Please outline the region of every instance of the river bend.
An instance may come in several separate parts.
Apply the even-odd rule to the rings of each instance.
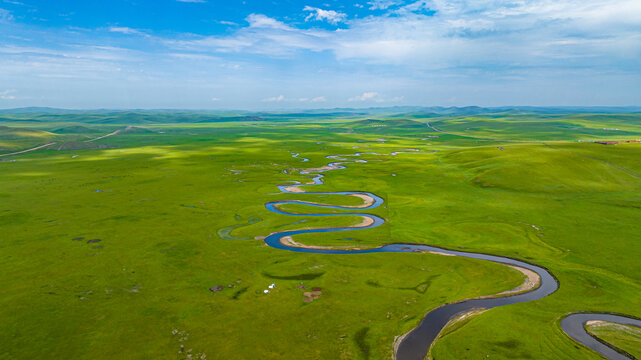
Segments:
[[[350,155],[329,155],[327,159],[338,160],[316,169],[301,170],[300,174],[311,176],[311,182],[303,184],[285,185],[277,186],[284,193],[335,195],[349,195],[372,199],[362,207],[321,204],[297,200],[289,200],[269,202],[265,204],[267,210],[280,214],[295,216],[327,217],[353,215],[365,218],[364,225],[342,227],[292,230],[272,233],[264,239],[265,243],[273,248],[297,252],[325,254],[351,254],[417,252],[431,252],[444,255],[458,256],[490,261],[501,264],[519,267],[535,272],[540,277],[540,287],[511,295],[470,299],[442,305],[428,312],[418,326],[400,338],[396,346],[395,354],[397,360],[423,360],[445,326],[453,319],[470,311],[491,309],[496,307],[538,300],[555,292],[558,288],[558,282],[547,270],[539,266],[510,258],[486,254],[451,250],[426,245],[397,243],[369,249],[339,249],[315,247],[292,246],[292,242],[282,241],[286,238],[300,234],[349,231],[373,228],[384,224],[385,220],[378,216],[361,211],[377,208],[385,202],[382,198],[370,192],[358,191],[326,192],[310,192],[300,189],[301,186],[322,185],[325,171],[344,169],[344,163],[367,163],[362,159],[347,160],[346,157],[357,157],[364,154],[377,155],[393,155],[418,151],[412,148],[407,151],[399,151],[388,154],[381,154],[370,152],[363,152]],[[605,314],[592,314],[582,313],[569,315],[562,320],[561,325],[566,334],[575,340],[610,359],[629,359],[629,357],[615,350],[606,343],[597,340],[585,332],[584,325],[588,320],[604,320],[632,326],[641,326],[641,321],[625,317]],[[297,204],[324,209],[350,210],[350,212],[334,214],[322,213],[289,213],[278,207],[284,204]],[[298,159],[299,154],[292,155]]]

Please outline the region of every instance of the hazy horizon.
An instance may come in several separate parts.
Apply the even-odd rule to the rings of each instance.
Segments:
[[[569,112],[579,112],[582,110],[588,110],[608,112],[637,112],[641,111],[641,106],[633,105],[611,106],[594,105],[586,106],[567,105],[557,106],[517,105],[495,106],[488,107],[475,105],[449,106],[437,105],[426,106],[418,105],[396,105],[394,106],[347,107],[286,108],[261,109],[221,108],[214,109],[200,108],[91,108],[64,108],[41,106],[7,107],[0,107],[0,111],[7,112],[15,112],[19,113],[20,110],[40,110],[45,113],[48,111],[63,112],[67,111],[74,112],[125,112],[130,111],[151,112],[156,111],[179,112],[183,111],[188,112],[237,112],[253,114],[253,113],[306,112],[339,111],[358,111],[377,110],[383,112],[395,109],[407,109],[426,110],[441,109],[445,110],[450,109],[466,109],[477,108],[481,110],[507,110],[511,109],[534,110],[565,110]]]

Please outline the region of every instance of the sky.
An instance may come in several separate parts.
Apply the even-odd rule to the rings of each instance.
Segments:
[[[0,108],[39,106],[80,109],[111,108],[247,109],[256,110],[350,107],[416,106],[614,106],[641,105],[641,0],[326,0],[280,1],[258,0],[118,0],[102,1],[80,0],[0,0]]]

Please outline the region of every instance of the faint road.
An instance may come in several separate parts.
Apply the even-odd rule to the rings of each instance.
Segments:
[[[54,142],[50,142],[50,143],[29,149],[17,152],[5,154],[0,155],[0,157],[16,155],[29,152],[38,150],[52,145],[57,144]]]

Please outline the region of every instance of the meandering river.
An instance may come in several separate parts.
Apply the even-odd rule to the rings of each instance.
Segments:
[[[450,250],[426,245],[410,244],[392,244],[370,249],[339,249],[316,247],[294,246],[291,241],[285,241],[298,234],[348,231],[373,228],[384,224],[385,220],[375,215],[362,212],[381,206],[385,201],[374,193],[359,191],[329,192],[310,192],[302,190],[301,186],[324,184],[322,172],[346,168],[341,164],[350,163],[366,163],[363,159],[348,160],[347,157],[357,157],[364,154],[379,155],[393,155],[418,151],[414,149],[387,154],[380,154],[367,152],[350,155],[331,155],[326,158],[337,160],[321,168],[300,171],[301,174],[312,176],[311,183],[277,186],[282,192],[287,193],[357,196],[368,200],[364,206],[341,206],[294,200],[276,201],[265,204],[268,210],[276,213],[293,216],[305,216],[324,217],[353,215],[362,217],[366,220],[361,225],[344,227],[292,230],[272,233],[263,240],[273,248],[297,252],[328,254],[351,254],[403,252],[429,252],[485,260],[529,270],[537,274],[540,279],[540,286],[512,295],[471,299],[442,305],[430,311],[415,329],[404,335],[396,345],[396,360],[423,360],[440,333],[447,324],[456,317],[474,310],[481,310],[518,303],[538,300],[555,292],[558,288],[558,282],[547,270],[539,266],[510,258],[485,254]],[[562,328],[571,338],[610,359],[629,359],[628,355],[618,352],[604,342],[597,340],[585,332],[584,325],[588,320],[601,320],[641,327],[641,321],[618,315],[581,313],[568,315],[561,322]],[[333,209],[350,210],[350,212],[337,214],[317,213],[300,214],[287,212],[278,207],[284,204],[299,204],[322,209]]]

